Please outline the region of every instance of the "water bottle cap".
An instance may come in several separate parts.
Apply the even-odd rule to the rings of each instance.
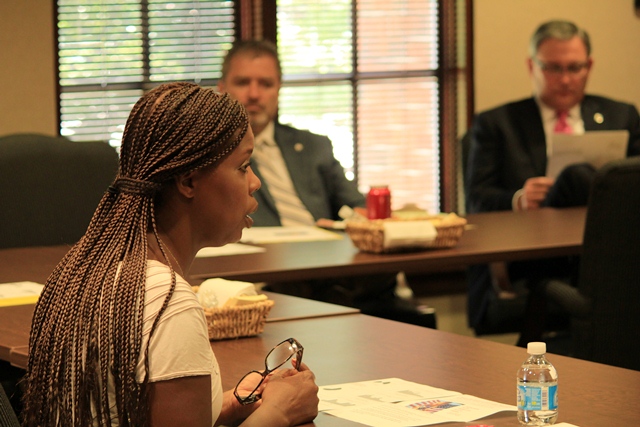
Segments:
[[[546,352],[546,343],[542,342],[529,342],[527,346],[527,350],[528,354],[536,355],[545,354]]]

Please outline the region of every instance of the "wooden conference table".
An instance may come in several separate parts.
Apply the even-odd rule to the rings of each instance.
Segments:
[[[403,271],[410,273],[428,273],[446,271],[470,265],[499,261],[510,261],[579,254],[582,247],[586,208],[556,209],[547,208],[528,212],[495,212],[467,215],[468,225],[456,247],[452,248],[393,254],[373,254],[361,252],[355,248],[347,236],[340,240],[261,245],[267,248],[266,252],[229,257],[197,258],[192,265],[191,274],[192,278],[206,278],[214,274],[221,277],[257,282],[269,282],[303,280],[319,278],[365,275]]]
[[[559,210],[549,209],[527,212],[494,212],[467,216],[469,227],[455,248],[380,255],[359,252],[347,237],[339,240],[264,245],[267,250],[263,253],[196,259],[191,271],[194,282],[212,276],[255,282],[301,280],[313,278],[373,274],[399,271],[429,273],[477,263],[519,260],[523,259],[576,254],[580,252],[586,211],[583,207]],[[67,246],[21,248],[0,250],[0,283],[28,280],[43,283],[55,266],[68,250]],[[31,311],[25,312],[18,307],[8,307],[0,313],[0,357],[6,361],[11,349],[26,345]],[[277,316],[279,308],[290,304],[277,304],[270,315]],[[22,330],[18,325],[26,325],[26,337],[24,326]],[[11,314],[4,317],[1,313]]]
[[[271,347],[289,336],[297,338],[305,348],[304,359],[314,371],[319,385],[395,377],[456,391],[504,403],[515,403],[515,372],[526,356],[524,349],[358,314],[348,314],[267,323],[263,334],[257,337],[211,342],[220,364],[224,389],[232,388],[243,373],[264,366],[264,357]],[[584,209],[568,209],[560,211],[550,210],[520,214],[509,213],[470,215],[469,222],[474,227],[466,231],[457,248],[408,254],[376,255],[357,253],[348,240],[325,242],[303,255],[298,252],[308,244],[270,245],[265,253],[207,260],[196,277],[215,267],[223,277],[261,281],[276,278],[305,277],[318,272],[326,277],[337,273],[351,275],[422,267],[427,271],[472,263],[574,254],[580,252],[585,215]],[[549,355],[560,375],[560,420],[581,426],[633,425],[640,416],[640,406],[633,404],[640,394],[640,372],[553,355]],[[23,280],[42,281],[65,252],[59,248],[0,250],[0,282]],[[9,352],[8,358],[18,366],[25,366],[27,354],[26,346],[5,347],[12,339],[24,343],[30,317],[24,310],[19,316],[19,307],[4,307],[0,313],[0,341]],[[507,427],[518,425],[514,412],[497,414],[474,424],[488,424]],[[356,424],[321,413],[314,424],[318,426],[347,426]],[[317,250],[319,246],[338,243],[334,248],[343,248],[342,256]],[[275,254],[289,258],[273,260],[275,266],[262,264]],[[471,423],[452,423],[459,427]],[[248,269],[243,273],[239,265]]]
[[[0,360],[8,361],[20,368],[27,368],[27,351],[31,320],[35,304],[0,307]],[[277,322],[289,320],[305,319],[317,317],[333,316],[355,314],[359,313],[358,309],[280,294],[268,292],[262,292],[275,302],[269,314],[267,322]],[[0,283],[4,283],[3,277],[0,272]]]
[[[516,404],[516,371],[526,357],[526,349],[358,314],[267,323],[261,336],[231,340],[215,341],[211,344],[220,365],[224,389],[231,389],[247,371],[264,368],[264,357],[274,345],[289,337],[295,337],[304,347],[304,360],[315,373],[318,386],[395,377],[503,403]],[[635,402],[640,396],[640,372],[551,354],[547,356],[557,369],[559,374],[559,422],[567,422],[581,427],[604,426],[629,426],[637,424],[640,408]],[[460,427],[475,424],[486,424],[498,427],[519,427],[515,412],[502,412],[476,422],[440,424]],[[358,424],[321,413],[312,425],[321,426],[354,426]],[[26,358],[26,348],[16,350],[16,356]]]
[[[264,366],[264,356],[275,344],[291,336],[300,341],[304,348],[303,359],[315,373],[318,386],[394,377],[468,394],[494,401],[516,405],[516,371],[527,356],[526,349],[359,314],[351,316],[338,316],[267,324],[264,333],[257,337],[237,340],[211,342],[221,368],[224,389],[233,388],[237,380],[247,372]],[[551,354],[547,356],[557,369],[559,376],[559,422],[566,422],[582,427],[635,425],[640,415],[640,407],[634,403],[640,396],[640,372]],[[519,426],[515,412],[503,412],[484,419],[480,422],[446,424],[457,426],[483,424],[505,427]],[[346,426],[357,425],[344,420],[321,414],[314,424],[320,426]]]
[[[268,244],[262,245],[268,250],[260,253],[195,259],[190,272],[194,281],[215,277],[254,282],[274,282],[375,274],[402,271],[409,273],[427,273],[445,271],[474,264],[498,261],[509,261],[579,254],[581,250],[586,213],[586,208],[555,209],[547,208],[528,212],[496,212],[468,215],[468,226],[456,247],[452,248],[393,254],[373,254],[361,252],[355,248],[348,237],[338,240]],[[47,276],[68,250],[67,246],[7,249],[0,251],[0,269],[3,281],[31,280],[38,281]]]

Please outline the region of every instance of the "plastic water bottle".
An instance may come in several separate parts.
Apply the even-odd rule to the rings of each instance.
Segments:
[[[518,411],[517,416],[520,424],[530,426],[545,426],[554,424],[558,416],[558,377],[555,367],[545,358],[546,346],[545,342],[532,342],[527,345],[528,358],[521,366],[517,374],[517,403]]]

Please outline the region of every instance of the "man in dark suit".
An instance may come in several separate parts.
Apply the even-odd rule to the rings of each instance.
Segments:
[[[527,98],[481,113],[476,117],[472,130],[472,145],[470,150],[468,211],[474,212],[535,209],[541,205],[554,183],[552,179],[545,177],[547,162],[547,151],[546,140],[541,113],[535,98]],[[633,105],[618,102],[598,96],[586,95],[579,104],[579,109],[585,131],[614,130],[627,129],[630,133],[627,156],[640,154],[640,121],[637,111]],[[538,194],[533,190],[538,186]]]
[[[589,38],[584,30],[567,21],[551,21],[541,25],[532,36],[527,64],[534,91],[533,97],[503,105],[477,115],[472,126],[467,169],[467,211],[472,212],[537,209],[542,206],[562,207],[586,205],[590,185],[595,172],[591,166],[584,164],[568,166],[555,180],[546,176],[547,154],[550,149],[554,133],[581,133],[585,131],[625,129],[629,132],[628,156],[640,154],[640,118],[634,106],[598,96],[585,95],[585,88],[593,63]],[[470,280],[468,313],[470,326],[477,328],[482,324],[491,291],[491,278],[485,265],[470,269]],[[569,267],[563,262],[553,262],[554,266],[546,264],[515,263],[509,266],[512,281],[520,277],[553,277],[557,274],[570,275]]]
[[[338,212],[342,206],[357,207],[362,207],[366,204],[364,197],[358,190],[354,182],[347,180],[342,165],[334,158],[332,143],[327,137],[274,122],[274,139],[281,152],[283,159],[292,178],[292,183],[303,205],[312,215],[315,221],[323,218],[335,220],[339,220]],[[263,188],[254,195],[261,206],[253,216],[255,226],[268,226],[283,225],[273,196],[269,189],[269,182],[260,174],[260,165],[259,160],[255,172],[263,181]]]
[[[259,208],[252,216],[255,226],[267,226],[312,225],[321,219],[339,220],[338,212],[342,206],[361,209],[365,204],[365,198],[358,190],[354,182],[348,180],[341,165],[334,157],[332,143],[327,137],[277,123],[278,98],[282,79],[282,72],[275,45],[266,41],[243,41],[234,45],[224,59],[221,78],[218,83],[218,89],[229,94],[244,105],[248,113],[255,140],[252,168],[262,182],[262,188],[253,195],[259,201]],[[434,316],[424,316],[412,302],[395,297],[396,274],[311,281],[304,283],[271,284],[271,289],[286,293],[340,304],[356,306],[366,313],[427,326],[435,326]]]
[[[262,180],[262,188],[255,196],[261,205],[253,217],[255,226],[285,225],[278,204],[277,194],[273,195],[270,188],[271,184],[262,173],[261,168],[270,158],[260,158],[260,147],[263,143],[272,146],[268,156],[280,156],[283,162],[277,165],[279,175],[288,175],[295,191],[304,208],[311,214],[311,223],[323,218],[338,220],[338,210],[344,205],[351,207],[361,207],[365,205],[364,197],[358,190],[354,182],[347,179],[341,165],[334,157],[332,144],[328,137],[276,123],[279,91],[281,86],[282,73],[275,46],[265,41],[246,41],[237,44],[229,51],[223,64],[222,76],[217,86],[221,92],[227,92],[246,106],[257,145],[254,171]]]

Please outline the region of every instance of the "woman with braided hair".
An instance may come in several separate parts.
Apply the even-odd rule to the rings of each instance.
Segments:
[[[23,417],[25,426],[209,426],[242,422],[243,426],[287,426],[310,421],[317,415],[317,389],[312,372],[302,363],[299,369],[280,370],[270,377],[262,392],[262,399],[251,405],[241,405],[230,391],[222,393],[218,366],[210,346],[203,310],[184,278],[198,250],[206,246],[220,246],[240,239],[243,228],[253,224],[248,215],[258,209],[253,194],[261,184],[249,166],[254,139],[243,107],[225,95],[186,82],[161,85],[140,98],[130,114],[123,137],[118,175],[100,202],[86,232],[49,276],[33,316]]]

